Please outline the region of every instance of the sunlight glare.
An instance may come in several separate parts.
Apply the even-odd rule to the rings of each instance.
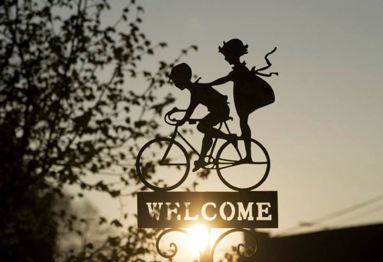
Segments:
[[[199,224],[196,225],[188,229],[189,235],[190,233],[189,243],[189,247],[191,251],[196,252],[200,252],[207,249],[209,246],[209,231],[207,227],[203,225]]]

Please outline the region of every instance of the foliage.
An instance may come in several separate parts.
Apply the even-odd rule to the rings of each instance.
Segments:
[[[100,220],[90,218],[91,214],[97,217],[97,210],[89,210],[88,206],[87,214],[89,219],[84,220],[78,219],[73,225],[75,228],[83,228],[77,232],[71,232],[72,236],[68,235],[69,231],[64,237],[69,243],[80,238],[72,234],[79,234],[82,243],[71,243],[69,247],[69,252],[62,252],[61,257],[56,257],[57,260],[72,262],[87,261],[149,261],[156,261],[154,255],[156,230],[146,230],[138,229],[134,226],[129,226],[123,230],[123,232],[111,229],[108,225],[106,219],[100,218]],[[117,227],[122,227],[119,221],[115,219],[109,222]]]
[[[54,204],[65,196],[65,187],[76,186],[83,191],[92,190],[106,192],[112,197],[120,197],[120,190],[102,180],[91,183],[88,176],[100,173],[136,155],[137,138],[154,135],[159,125],[156,120],[166,106],[175,101],[171,95],[159,96],[157,91],[167,83],[167,71],[180,57],[170,63],[160,60],[157,70],[152,71],[143,69],[142,62],[145,57],[153,55],[156,50],[166,47],[166,43],[153,44],[141,30],[143,8],[132,0],[112,25],[106,25],[104,21],[110,7],[106,0],[3,0],[0,5],[0,153],[2,161],[0,168],[0,261],[53,261],[58,224],[64,222],[69,230],[76,231],[70,225],[80,219],[66,210],[58,210]],[[126,237],[111,237],[99,248],[88,242],[80,254],[68,256],[70,261],[90,260],[101,261],[143,261],[141,256],[148,252],[148,247],[140,246],[139,241],[151,238],[152,234],[130,228]],[[125,167],[119,181],[125,186],[135,185],[134,172]],[[142,77],[149,85],[145,90],[128,87],[127,79]],[[181,57],[196,46],[182,50]],[[121,223],[117,220],[111,224],[119,228]],[[129,144],[126,151],[119,150],[122,146]],[[117,246],[121,252],[116,254]]]

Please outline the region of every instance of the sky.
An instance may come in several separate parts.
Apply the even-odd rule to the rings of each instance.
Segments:
[[[146,0],[141,2],[145,9],[143,29],[153,40],[166,41],[170,47],[160,52],[159,57],[176,57],[180,49],[192,44],[198,45],[199,51],[188,55],[184,60],[203,81],[210,81],[229,73],[231,69],[218,51],[218,46],[229,39],[238,38],[249,45],[249,53],[243,57],[249,67],[253,65],[264,66],[263,56],[277,45],[278,50],[270,56],[273,71],[279,71],[279,76],[266,79],[272,86],[276,96],[276,103],[252,113],[250,120],[253,137],[262,142],[269,151],[272,165],[270,174],[266,182],[260,186],[258,190],[277,190],[279,195],[280,227],[270,231],[275,234],[290,233],[290,229],[302,222],[310,222],[383,194],[383,144],[381,135],[383,130],[383,103],[383,81],[381,75],[383,67],[383,36],[381,27],[383,23],[383,2],[379,0],[357,1],[352,0],[318,1],[289,0],[245,1],[214,0],[204,1]],[[316,225],[305,230],[314,230],[383,221],[383,201],[378,201],[370,206]],[[177,96],[176,106],[185,107],[188,101],[185,94],[169,87],[169,91]],[[224,189],[216,177],[212,176],[203,189]],[[216,88],[222,93],[232,97],[232,83]],[[234,107],[231,114],[236,117]]]
[[[383,131],[383,81],[381,74],[383,67],[383,36],[382,32],[383,18],[383,1],[379,0],[243,0],[239,1],[229,0],[140,0],[144,9],[142,29],[153,42],[168,42],[168,48],[158,51],[147,67],[155,66],[152,61],[171,60],[179,55],[181,49],[193,44],[199,47],[198,52],[191,52],[181,61],[188,63],[202,82],[208,82],[228,74],[232,70],[217,49],[223,42],[237,37],[250,47],[243,59],[249,67],[266,65],[263,56],[277,46],[277,51],[269,57],[273,65],[270,71],[277,71],[280,75],[265,79],[274,89],[276,102],[251,114],[249,121],[253,136],[267,148],[271,159],[271,170],[267,179],[257,190],[278,190],[279,212],[279,228],[265,230],[274,236],[383,222],[383,140],[381,135]],[[132,213],[136,213],[136,199],[127,199],[122,202],[97,193],[89,193],[88,198],[104,217],[116,218],[123,204]],[[235,112],[231,82],[215,88],[229,97],[234,131],[239,133],[238,118]],[[199,191],[229,191],[212,171],[210,178],[199,187]],[[164,88],[163,93],[172,92],[177,99],[175,106],[185,109],[189,100],[188,94],[169,85]],[[106,20],[115,21],[118,12],[129,2],[112,0],[112,13]],[[191,137],[192,143],[198,146],[202,137],[197,132]],[[200,116],[207,110],[198,109],[195,115]],[[193,172],[186,182],[190,184],[193,180]],[[130,223],[136,223],[136,218],[131,216]],[[233,242],[242,236],[235,235]],[[164,122],[163,130],[169,130]]]
[[[237,37],[249,46],[249,53],[243,57],[249,67],[265,65],[263,56],[275,47],[279,49],[269,57],[273,64],[271,71],[279,71],[279,76],[266,79],[275,92],[276,100],[274,104],[258,110],[252,114],[249,121],[253,136],[267,148],[271,158],[271,169],[268,179],[256,190],[277,190],[279,200],[279,228],[267,230],[274,235],[383,222],[383,141],[382,137],[383,129],[383,82],[381,74],[383,67],[383,36],[382,32],[383,18],[383,0],[323,0],[319,1],[307,0],[192,0],[142,0],[142,4],[145,9],[142,28],[152,41],[166,41],[169,47],[157,53],[156,58],[169,60],[177,56],[180,50],[192,44],[198,45],[198,52],[193,52],[183,59],[203,81],[211,81],[229,73],[231,69],[217,49],[223,42]],[[328,220],[322,218],[377,197],[381,197],[370,205]],[[180,108],[188,106],[188,95],[169,86],[163,92],[173,92],[177,99],[176,104]],[[216,175],[212,175],[200,190],[226,190]],[[232,102],[232,83],[216,88],[222,93],[229,96]],[[115,10],[124,5],[124,1],[116,1],[111,4]],[[312,227],[295,227],[303,222],[315,222]],[[117,206],[112,204],[104,209],[109,212]],[[235,110],[231,101],[232,115],[236,118]]]

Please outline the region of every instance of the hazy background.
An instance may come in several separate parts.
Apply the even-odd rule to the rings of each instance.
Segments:
[[[250,121],[253,137],[262,142],[270,152],[272,166],[269,178],[258,190],[277,190],[279,194],[279,229],[269,230],[274,234],[292,233],[302,231],[383,222],[383,144],[382,140],[383,122],[382,117],[383,109],[382,50],[383,0],[330,0],[313,1],[303,0],[255,0],[251,1],[201,0],[188,1],[172,0],[145,0],[141,3],[145,9],[143,29],[154,40],[167,42],[169,47],[157,55],[156,59],[170,59],[179,55],[179,50],[193,44],[199,45],[199,52],[189,54],[183,61],[189,63],[196,74],[202,77],[202,81],[210,81],[227,74],[231,69],[218,51],[218,46],[232,38],[239,38],[249,45],[249,53],[243,57],[249,67],[265,65],[263,56],[277,45],[278,49],[270,58],[273,64],[271,71],[278,71],[280,76],[266,79],[272,86],[276,95],[276,103],[252,113]],[[310,222],[379,196],[378,200],[355,211],[323,221],[311,227],[293,228],[303,222]],[[102,213],[113,213],[120,204],[105,202],[95,195],[95,202]],[[202,190],[226,190],[214,172]],[[173,92],[177,97],[177,107],[187,107],[188,95],[169,86],[164,92]],[[218,87],[219,92],[232,96],[232,83]],[[115,1],[112,5],[116,10],[125,5],[124,1]],[[237,116],[231,102],[232,116]],[[135,201],[128,205],[135,211]]]

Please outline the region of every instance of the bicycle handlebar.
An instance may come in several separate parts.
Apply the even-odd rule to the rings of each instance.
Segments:
[[[177,119],[171,116],[174,114],[182,112],[186,112],[186,109],[179,109],[175,107],[165,114],[164,119],[166,123],[170,125],[175,126],[179,125],[179,123],[180,119]],[[191,118],[186,121],[190,124],[195,124],[202,119],[192,118]],[[234,120],[232,119],[234,118],[230,117],[226,120]]]
[[[173,115],[173,114],[181,112],[186,112],[186,110],[181,110],[175,107],[174,108],[170,110],[170,111],[166,113],[164,119],[167,124],[175,126],[179,124],[178,123],[179,120],[171,116]]]
[[[173,116],[171,115],[182,112],[186,112],[186,109],[179,109],[175,107],[174,108],[170,110],[170,111],[166,113],[164,119],[166,123],[170,125],[175,126],[179,125],[179,123],[180,119],[177,119]],[[194,124],[197,123],[197,122],[202,119],[189,119],[186,121],[190,124]]]

